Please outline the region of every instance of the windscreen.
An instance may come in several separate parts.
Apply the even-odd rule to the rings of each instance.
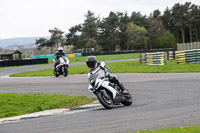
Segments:
[[[89,77],[89,81],[91,85],[94,85],[98,76],[97,74],[90,74]]]

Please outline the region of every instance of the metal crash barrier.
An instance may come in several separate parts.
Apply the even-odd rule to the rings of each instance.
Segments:
[[[30,59],[16,60],[1,61],[0,62],[0,67],[16,66],[30,65],[39,64],[48,64],[48,58],[42,58],[40,59]]]
[[[193,64],[200,63],[200,49],[195,49],[191,50],[179,51],[176,51],[176,60],[177,64],[183,64],[188,63]]]
[[[167,64],[167,60],[166,53],[164,52],[156,52],[154,53],[148,53],[140,54],[140,62],[141,64],[154,65],[163,65]]]
[[[31,56],[30,58],[38,59],[41,58],[48,58],[52,59],[56,57],[55,56],[54,54],[50,54],[48,55],[39,55]],[[81,57],[82,55],[82,53],[74,53],[70,54],[65,54],[67,58],[68,56],[68,58]]]

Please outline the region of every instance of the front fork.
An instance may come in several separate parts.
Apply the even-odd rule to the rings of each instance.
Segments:
[[[62,71],[64,74],[65,70],[65,65],[63,65],[62,67]]]
[[[107,82],[105,85],[103,82],[103,86],[102,84],[103,88],[106,88],[98,91],[101,91],[106,98],[109,98],[109,94],[106,92],[109,91],[111,93],[113,94],[110,96],[113,100],[114,104],[119,103],[121,102],[122,98],[122,94],[117,91],[117,90],[110,86],[108,86]],[[96,93],[98,93],[97,91]]]
[[[69,68],[68,67],[67,65],[63,65],[62,68],[62,72],[64,73],[65,72],[65,68]]]

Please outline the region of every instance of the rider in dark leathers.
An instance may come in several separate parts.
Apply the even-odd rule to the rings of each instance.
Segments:
[[[118,82],[120,81],[118,80],[116,75],[109,73],[110,69],[108,68],[104,62],[97,62],[96,56],[88,56],[86,60],[86,63],[87,65],[90,69],[88,73],[97,74],[98,74],[98,78],[103,78],[108,77],[110,82],[115,83],[119,86],[123,93],[124,90],[124,87],[122,83]]]
[[[64,48],[60,47],[59,46],[58,51],[56,51],[55,55],[55,59],[54,70],[59,63],[59,58],[66,55],[65,54],[63,51],[63,49]]]

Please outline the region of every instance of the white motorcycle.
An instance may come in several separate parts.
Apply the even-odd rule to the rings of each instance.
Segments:
[[[64,75],[65,78],[68,74],[69,61],[67,57],[66,56],[62,56],[61,58],[60,56],[58,63],[59,61],[59,63],[54,70],[54,76],[57,77],[60,75]],[[53,59],[54,63],[56,63],[55,58],[54,61]]]
[[[110,82],[108,78],[99,79],[97,74],[93,74],[89,73],[88,76],[89,81],[89,85],[88,89],[89,91],[94,93],[97,97],[99,102],[107,109],[112,109],[113,107],[113,105],[118,105],[122,103],[123,105],[128,106],[132,104],[132,97],[130,93],[129,93],[127,89],[125,89],[122,93],[121,90],[117,84]]]

